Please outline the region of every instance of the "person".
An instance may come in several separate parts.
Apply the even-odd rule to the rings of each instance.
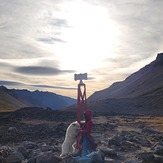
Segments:
[[[81,156],[85,156],[90,153],[94,150],[95,150],[96,146],[96,143],[95,145],[92,135],[91,137],[91,132],[93,124],[92,117],[92,111],[90,110],[86,110],[84,113],[84,119],[85,119],[84,123],[81,123],[81,128],[82,128],[80,132],[79,133],[81,136],[81,143],[82,149]]]

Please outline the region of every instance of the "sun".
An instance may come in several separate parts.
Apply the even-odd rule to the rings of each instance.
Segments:
[[[103,63],[102,61],[107,58],[112,57],[113,51],[112,53],[114,43],[116,39],[116,36],[118,31],[115,24],[108,16],[108,11],[103,7],[97,6],[81,0],[75,1],[70,1],[66,3],[62,6],[63,11],[62,16],[67,20],[69,27],[62,30],[62,38],[65,42],[64,46],[60,47],[59,58],[61,61],[61,66],[63,69],[68,67],[69,68],[74,69],[80,72],[88,71],[92,69],[100,67]]]

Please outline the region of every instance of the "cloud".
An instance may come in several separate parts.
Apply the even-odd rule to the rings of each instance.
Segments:
[[[46,37],[48,38],[40,38],[36,40],[41,41],[42,41],[42,42],[50,44],[54,44],[55,42],[59,42],[64,43],[66,42],[62,40],[62,39],[50,37]]]
[[[50,88],[59,89],[70,90],[74,90],[78,89],[74,87],[70,87],[58,86],[45,85],[33,84],[29,84],[20,82],[10,81],[0,80],[0,85],[7,86],[25,86],[23,87],[28,86],[28,87],[31,86],[29,87],[40,88]]]
[[[51,18],[51,20],[50,18],[48,22],[50,22],[48,23],[54,26],[61,27],[69,27],[68,24],[67,20],[66,19],[56,18]]]
[[[20,66],[21,68],[21,64],[22,65],[29,67],[27,66],[31,65],[39,66],[44,67],[48,67],[45,65],[48,65],[50,67],[58,67],[59,65],[59,61],[57,60],[54,59],[56,58],[32,58],[28,59],[0,59],[0,65],[1,69],[6,68],[15,69],[13,68],[18,68]]]
[[[122,32],[121,33],[121,40],[124,42],[120,42],[126,50],[128,49],[127,53],[133,55],[131,54],[136,54],[136,55],[141,57],[141,59],[144,58],[148,57],[155,54],[150,53],[158,48],[158,44],[163,41],[162,33],[163,29],[163,26],[158,25],[163,21],[163,17],[158,16],[163,14],[163,10],[159,6],[163,6],[163,1],[159,0],[155,1],[149,1],[145,0],[143,1],[139,0],[137,1],[131,1],[133,2],[126,1],[126,3],[122,3],[122,2],[117,5],[117,3],[112,2],[113,10],[112,19],[118,23],[119,28]],[[123,52],[122,49],[121,52]]]
[[[0,0],[1,5],[0,8],[0,45],[1,43],[0,52],[0,58],[6,59],[17,58],[28,58],[29,55],[31,59],[32,58],[50,56],[53,52],[47,49],[44,44],[52,44],[57,42],[60,43],[65,43],[60,36],[60,27],[68,27],[66,20],[59,18],[55,18],[54,13],[60,3],[52,1],[46,1],[42,0],[33,2],[25,0],[23,1],[20,0],[14,1],[7,0],[5,1]],[[53,13],[50,16],[49,13]],[[48,37],[52,35],[54,37]]]
[[[43,88],[51,88],[58,89],[71,90],[76,90],[78,88],[72,87],[63,87],[57,86],[43,85],[29,85],[31,86]]]
[[[9,63],[3,62],[2,61],[2,60],[0,60],[0,67],[3,68],[9,68],[13,66]]]
[[[4,73],[6,72],[4,71],[10,71],[11,74],[17,72],[15,73],[19,73],[23,75],[36,75],[40,76],[41,75],[45,76],[54,75],[58,75],[66,73],[73,73],[76,71],[72,70],[61,70],[58,68],[57,68],[59,63],[58,62],[57,60],[45,58],[42,58],[38,59],[30,59],[6,60],[1,59],[0,62],[0,71]],[[25,66],[20,66],[22,65],[27,65]],[[16,65],[20,64],[19,65],[19,66]],[[33,66],[34,65],[36,66]]]
[[[109,18],[114,21],[116,25],[119,30],[118,39],[115,44],[115,48],[113,49],[118,49],[113,53],[117,53],[120,55],[127,55],[125,56],[133,55],[140,57],[139,59],[143,59],[155,55],[161,47],[161,43],[163,40],[163,33],[162,35],[163,27],[159,23],[163,21],[163,17],[159,16],[163,14],[162,5],[163,7],[163,1],[161,0],[141,0],[133,1],[127,0],[123,1],[119,0],[118,1],[110,0],[98,0],[93,4],[95,5],[104,6],[102,7],[107,8]],[[95,1],[89,0],[90,3],[93,3]]]
[[[20,86],[21,85],[22,86],[26,84],[20,82],[10,81],[0,80],[0,85],[5,85],[16,86]]]
[[[91,76],[90,76],[89,75],[88,80],[93,80],[97,78]]]
[[[60,70],[56,68],[50,67],[33,66],[23,66],[21,67],[16,67],[15,66],[14,71],[22,74],[35,75],[58,75],[64,73],[73,73],[76,71],[72,70]]]
[[[108,78],[108,81],[111,81],[110,74],[114,79],[115,81],[121,79],[125,79],[129,75],[134,72],[138,70],[155,59],[157,53],[163,50],[162,46],[163,38],[163,27],[159,23],[163,21],[163,17],[159,16],[163,14],[163,9],[162,11],[163,1],[161,0],[150,0],[152,1],[144,0],[131,1],[129,0],[122,1],[120,0],[116,1],[112,0],[99,0],[95,1],[91,0],[87,0],[92,4],[101,6],[108,10],[108,16],[115,24],[118,29],[117,38],[113,45],[113,50],[112,54],[108,54],[109,57],[105,59],[103,68],[94,71],[93,73],[96,75],[102,75],[104,79]]]
[[[91,21],[86,22],[81,20],[83,15],[88,15],[84,11],[78,14],[78,16],[69,14],[69,10],[73,8],[76,14],[80,5],[75,5],[78,1],[73,0],[69,1],[63,0],[56,1],[52,0],[45,1],[45,0],[34,1],[24,0],[0,0],[0,60],[0,67],[1,79],[26,82],[27,81],[32,83],[39,80],[39,83],[45,83],[55,74],[55,80],[51,85],[57,85],[61,81],[64,89],[65,82],[69,83],[71,85],[70,81],[67,82],[74,70],[78,68],[82,71],[82,68],[87,66],[87,63],[78,63],[81,59],[79,55],[83,52],[91,55],[85,58],[92,58],[88,64],[93,67],[88,73],[99,82],[98,85],[101,85],[100,90],[104,85],[108,85],[115,81],[124,79],[127,75],[132,73],[139,69],[150,61],[154,60],[157,53],[162,51],[163,33],[163,27],[160,22],[163,22],[163,12],[162,8],[163,4],[163,0],[122,0],[81,0],[80,2],[91,3],[90,6],[95,5],[95,10],[99,7],[104,11],[104,15],[102,14],[101,20],[104,20],[104,25],[100,24],[103,28],[97,30],[97,33],[94,32]],[[105,31],[105,25],[106,23],[106,27],[112,26],[116,28],[116,35],[112,43],[112,37],[106,34],[110,28]],[[95,49],[98,57],[104,53],[106,57],[102,64],[100,59],[93,66],[94,55],[93,51]],[[106,43],[106,50],[102,51],[104,48],[98,51],[98,46],[101,42],[104,46]],[[101,14],[96,10],[92,19],[96,19]],[[95,90],[98,82],[90,84],[90,90],[92,90],[92,84]],[[95,37],[98,43],[94,47],[94,43],[88,40],[93,40]],[[74,64],[78,65],[74,68],[69,61],[72,61],[71,57],[73,57]],[[81,32],[75,32],[75,24],[79,28]],[[103,65],[97,69],[96,69],[95,65]],[[110,38],[110,42],[106,41],[106,37]],[[86,36],[86,30],[91,30]],[[66,67],[65,70],[61,70],[60,67]],[[70,66],[72,70],[68,70],[67,66]],[[82,43],[77,40],[82,39]],[[109,34],[113,34],[111,30]],[[67,62],[67,64],[63,64],[63,62]],[[52,87],[47,85],[47,88]],[[92,30],[88,28],[91,26]],[[81,26],[83,22],[84,26]]]
[[[128,56],[122,55],[118,55],[114,58],[108,58],[105,60],[104,61],[105,63],[109,63],[108,66],[109,67],[114,69],[117,68],[126,68],[127,66],[130,67],[134,64],[137,63],[139,63],[140,58],[138,57],[140,56],[130,55],[126,55]]]
[[[5,29],[5,28],[7,24],[7,22],[2,20],[0,22],[0,28],[1,30]]]
[[[59,61],[54,58],[50,57],[52,58],[42,58],[36,59],[38,58],[35,59],[36,61],[35,65],[42,66],[46,67],[48,65],[50,67],[59,67]]]

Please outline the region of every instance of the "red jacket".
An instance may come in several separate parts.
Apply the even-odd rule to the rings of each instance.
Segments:
[[[86,135],[84,134],[89,135],[90,135],[93,123],[92,120],[92,111],[90,110],[86,110],[85,114],[84,112],[85,116],[85,122],[84,129],[82,129],[80,133]]]

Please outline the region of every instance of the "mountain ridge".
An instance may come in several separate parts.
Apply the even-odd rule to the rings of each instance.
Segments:
[[[147,65],[136,72],[127,77],[124,81],[116,82],[114,83],[109,87],[103,90],[98,91],[91,95],[88,99],[88,101],[99,100],[103,100],[109,98],[134,98],[142,95],[152,91],[158,88],[162,88],[163,86],[163,53],[161,53],[157,55],[156,60]]]
[[[163,53],[159,53],[154,61],[140,69],[129,76],[123,81],[113,83],[111,86],[105,89],[96,92],[89,97],[87,101],[88,106],[86,106],[95,112],[100,112],[105,114],[116,115],[127,115],[131,114],[134,115],[138,115],[163,116]]]
[[[54,110],[63,108],[73,104],[77,101],[76,100],[67,96],[58,95],[58,94],[50,92],[38,91],[39,90],[34,91],[30,91],[25,89],[21,90],[17,89],[7,89],[6,87],[2,86],[0,86],[0,111],[4,110],[15,110],[19,109],[23,107],[36,107],[49,108],[54,109]]]

